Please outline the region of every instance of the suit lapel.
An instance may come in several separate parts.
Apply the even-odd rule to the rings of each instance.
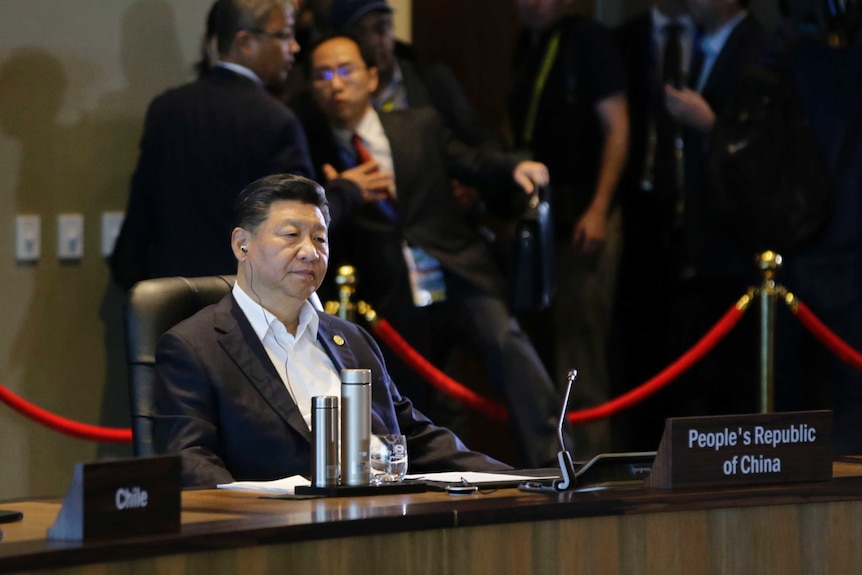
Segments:
[[[263,346],[243,313],[230,294],[217,305],[215,312],[215,329],[222,334],[218,341],[224,351],[231,357],[250,385],[254,386],[279,416],[297,432],[311,442],[310,432],[301,414],[271,362]]]
[[[717,57],[701,92],[705,99],[711,103],[717,93],[721,92],[729,77],[733,77],[735,69],[748,63],[740,61],[745,57],[743,53],[749,32],[749,28],[752,22],[751,15],[746,15],[737,25],[728,37]]]
[[[333,363],[337,372],[340,374],[341,370],[347,368],[353,368],[357,366],[357,360],[350,347],[346,345],[347,337],[341,328],[332,319],[328,314],[322,312],[318,312],[320,320],[318,332],[318,340]]]

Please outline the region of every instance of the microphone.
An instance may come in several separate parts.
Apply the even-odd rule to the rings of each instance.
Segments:
[[[519,489],[526,491],[550,492],[555,493],[574,489],[577,483],[577,478],[572,457],[566,446],[563,431],[563,427],[566,420],[571,393],[574,382],[578,374],[577,370],[571,368],[567,375],[567,385],[561,413],[558,421],[557,432],[561,449],[557,455],[560,471],[560,478],[549,482],[527,481],[519,485]]]
[[[567,386],[562,409],[558,423],[558,437],[561,449],[558,453],[558,460],[560,468],[561,478],[553,481],[553,488],[557,491],[564,491],[572,489],[576,486],[577,480],[572,457],[565,444],[563,432],[563,426],[567,416],[569,401],[573,385],[578,373],[576,369],[571,369],[567,375]]]

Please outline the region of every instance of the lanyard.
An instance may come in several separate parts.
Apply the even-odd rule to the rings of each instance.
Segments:
[[[395,106],[395,97],[394,92],[390,97],[383,101],[380,106],[380,110],[384,112],[390,112],[394,110]]]
[[[561,36],[561,31],[557,29],[551,38],[546,48],[540,69],[535,81],[524,127],[522,140],[524,145],[529,145],[532,139],[540,101],[546,84],[547,78],[554,63],[557,55]]]

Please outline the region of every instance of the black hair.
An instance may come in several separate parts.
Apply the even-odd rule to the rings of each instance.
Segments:
[[[377,60],[372,52],[364,48],[357,35],[347,31],[341,30],[327,33],[314,42],[310,50],[308,50],[308,54],[313,54],[316,49],[322,44],[329,41],[340,38],[346,39],[356,44],[359,50],[360,55],[367,68],[377,67]],[[309,70],[311,58],[309,56]]]
[[[234,225],[253,232],[269,215],[271,205],[278,201],[295,201],[316,206],[321,210],[327,228],[330,222],[329,204],[323,189],[317,182],[301,176],[289,174],[277,174],[261,178],[248,185],[237,197],[233,209]]]

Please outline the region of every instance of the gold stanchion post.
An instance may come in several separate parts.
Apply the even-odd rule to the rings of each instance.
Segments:
[[[782,256],[772,251],[765,251],[758,255],[756,259],[763,276],[763,281],[759,290],[760,302],[760,413],[769,413],[774,411],[774,355],[775,315],[778,293],[776,288],[775,277],[782,264]]]
[[[351,322],[355,321],[356,307],[352,300],[355,290],[356,279],[354,266],[344,265],[338,268],[335,281],[338,286],[338,301],[327,301],[325,305],[325,311],[330,314],[334,315]]]

